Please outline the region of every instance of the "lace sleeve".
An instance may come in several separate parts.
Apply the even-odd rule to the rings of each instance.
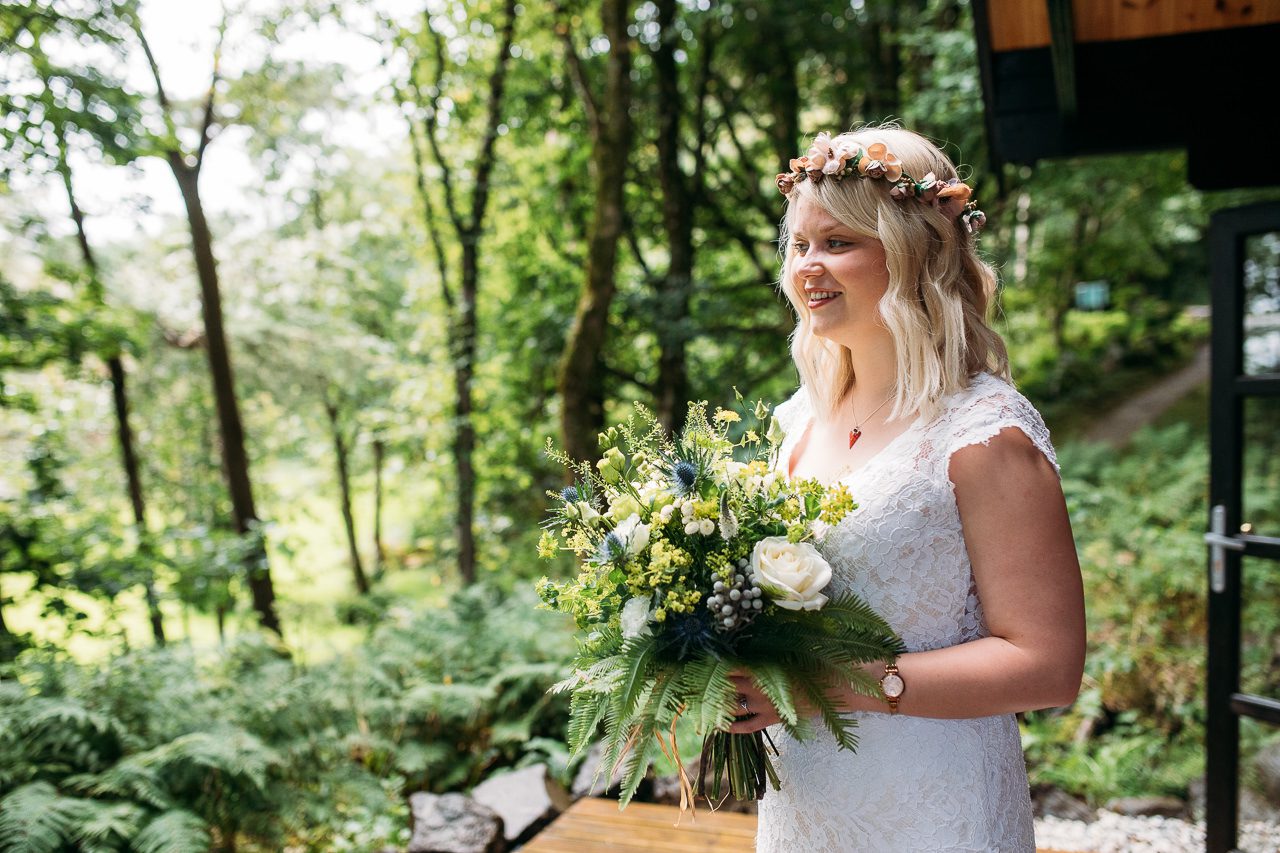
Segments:
[[[1039,413],[1025,397],[1001,379],[984,374],[974,380],[971,397],[952,411],[946,454],[948,460],[957,450],[976,444],[987,444],[1004,429],[1011,427],[1019,428],[1045,456],[1060,475],[1060,469],[1048,429]]]
[[[803,427],[810,410],[807,389],[802,386],[785,401],[777,405],[774,409],[773,414],[787,439],[795,439],[793,433],[798,429]]]

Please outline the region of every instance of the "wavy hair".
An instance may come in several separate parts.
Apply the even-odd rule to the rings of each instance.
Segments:
[[[1006,344],[985,319],[998,287],[995,270],[978,256],[973,239],[959,219],[949,219],[931,205],[912,200],[897,201],[890,198],[890,181],[850,176],[842,180],[800,181],[787,196],[780,241],[783,259],[779,286],[796,311],[798,322],[791,339],[791,352],[803,385],[807,386],[816,409],[831,416],[857,382],[849,349],[812,333],[809,308],[798,294],[790,267],[795,254],[790,251],[792,210],[800,199],[811,201],[858,234],[880,240],[886,251],[889,284],[878,311],[894,342],[897,382],[891,419],[916,411],[929,419],[937,413],[942,398],[967,386],[971,377],[984,370],[1010,380]],[[865,147],[880,141],[899,158],[906,173],[919,180],[931,171],[942,180],[958,177],[956,168],[941,150],[920,134],[896,127],[877,127],[848,132],[835,137],[833,145],[848,140]]]

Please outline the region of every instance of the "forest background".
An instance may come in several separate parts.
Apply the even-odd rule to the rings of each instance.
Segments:
[[[0,670],[0,843],[52,850],[68,840],[95,849],[365,848],[401,838],[407,792],[461,790],[504,768],[542,761],[567,780],[563,703],[543,695],[572,650],[567,625],[533,608],[532,581],[573,570],[534,554],[547,496],[565,476],[542,453],[548,436],[580,458],[595,455],[595,435],[641,400],[675,429],[689,400],[784,399],[797,384],[786,341],[794,319],[777,289],[779,200],[772,178],[814,132],[893,118],[936,139],[961,164],[991,220],[980,242],[1004,283],[994,322],[1009,343],[1016,383],[1045,413],[1058,444],[1089,595],[1091,649],[1085,687],[1074,707],[1026,716],[1023,730],[1034,780],[1099,802],[1121,793],[1186,793],[1202,770],[1206,396],[1198,391],[1120,450],[1081,440],[1099,414],[1187,363],[1206,337],[1207,263],[1204,233],[1212,211],[1266,194],[1197,192],[1186,184],[1183,152],[1153,152],[990,168],[970,8],[957,0],[766,1],[256,0],[231,5],[125,0],[21,0],[0,5]],[[1280,693],[1274,587],[1249,589],[1245,685],[1263,695]],[[1253,409],[1249,493],[1260,524],[1277,516],[1276,410]],[[1280,305],[1280,240],[1251,242],[1251,288]],[[1076,282],[1107,281],[1104,310],[1076,310]],[[1246,726],[1246,753],[1262,748],[1267,733]]]

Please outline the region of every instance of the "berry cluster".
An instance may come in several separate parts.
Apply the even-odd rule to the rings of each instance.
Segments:
[[[715,618],[715,627],[725,633],[746,626],[763,609],[764,603],[762,590],[749,581],[744,573],[748,564],[747,558],[740,558],[737,563],[737,570],[729,583],[717,579],[713,586],[713,594],[707,598],[707,607]]]

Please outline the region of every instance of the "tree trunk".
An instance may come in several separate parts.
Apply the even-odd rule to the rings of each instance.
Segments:
[[[476,341],[476,310],[478,279],[478,257],[477,234],[464,235],[461,265],[461,306],[456,319],[454,365],[456,403],[453,448],[458,499],[457,524],[459,575],[464,585],[474,584],[476,555],[474,523],[475,477],[473,458],[475,442],[472,389]]]
[[[334,448],[340,491],[341,508],[355,586],[361,595],[369,593],[369,583],[364,570],[359,552],[352,507],[349,471],[349,449],[341,429],[338,406],[326,395],[324,406],[329,421]]]
[[[556,382],[562,401],[561,428],[565,453],[576,459],[591,459],[598,452],[597,435],[604,427],[604,354],[610,307],[616,292],[616,260],[622,228],[627,161],[631,145],[631,40],[627,30],[630,7],[629,0],[603,0],[601,11],[605,34],[610,42],[604,96],[596,102],[585,80],[578,80],[582,95],[595,119],[591,126],[593,145],[591,161],[595,192],[584,287],[562,355]]]
[[[235,394],[233,372],[224,332],[220,293],[211,235],[204,213],[198,190],[199,170],[186,165],[180,152],[170,151],[167,155],[169,164],[179,186],[187,212],[197,273],[200,285],[201,303],[205,332],[205,346],[212,378],[221,439],[223,471],[228,485],[236,531],[242,535],[250,535],[258,519],[254,503],[243,430]],[[280,635],[282,631],[275,607],[275,593],[263,544],[247,557],[245,568],[255,610],[263,627]]]
[[[120,353],[116,352],[107,357],[122,465],[138,538],[138,557],[145,562],[143,586],[153,637],[157,645],[164,646],[166,639],[154,581],[154,553],[146,521],[146,512],[139,467],[129,417],[127,378]],[[105,295],[99,275],[99,269],[85,230],[85,218],[76,198],[71,169],[67,157],[64,137],[59,132],[59,171],[62,177],[83,260],[89,275],[88,287],[91,301],[98,306],[105,305]]]
[[[385,452],[385,441],[381,438],[375,438],[373,442],[375,484],[374,491],[374,519],[373,532],[375,561],[374,570],[375,579],[381,578],[385,571],[386,557],[382,537],[383,472]]]
[[[677,0],[659,0],[657,7],[659,38],[653,57],[657,86],[657,117],[658,176],[663,195],[662,204],[663,226],[669,253],[669,265],[665,276],[657,283],[658,293],[656,320],[660,348],[657,387],[656,414],[665,427],[674,432],[682,428],[689,391],[686,357],[694,252],[692,241],[692,213],[695,201],[689,190],[689,182],[679,163],[682,99],[680,95],[679,72],[675,56],[681,37],[675,26]]]

